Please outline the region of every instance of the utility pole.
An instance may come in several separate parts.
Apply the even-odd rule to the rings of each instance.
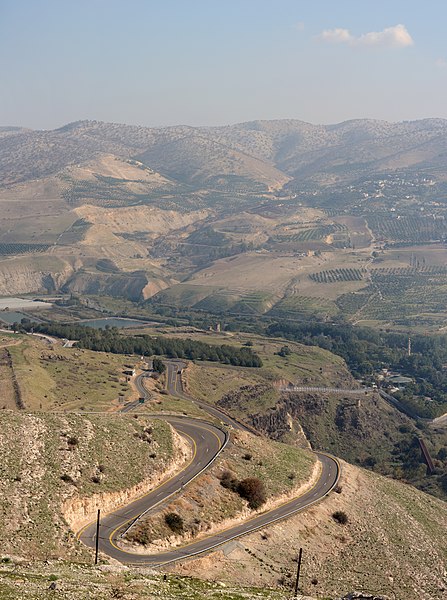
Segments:
[[[409,336],[408,341],[408,356],[411,356],[412,352],[411,343],[411,339]]]
[[[98,561],[99,544],[99,540],[100,520],[100,509],[98,509],[97,516],[96,535],[96,542],[95,561],[95,565],[97,565]]]
[[[302,557],[302,548],[300,548],[299,551],[298,563],[297,568],[297,574],[296,578],[294,595],[295,599],[298,595],[299,581],[301,567]]]

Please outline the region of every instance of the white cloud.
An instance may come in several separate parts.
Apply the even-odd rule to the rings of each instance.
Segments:
[[[328,30],[323,31],[320,35],[319,38],[330,43],[347,43],[345,42],[351,43],[354,39],[347,29],[337,28],[336,29]]]
[[[447,60],[443,58],[439,58],[435,61],[435,65],[440,68],[446,68],[447,66]]]
[[[404,25],[399,24],[395,26],[387,28],[379,32],[369,32],[356,37],[351,34],[348,29],[338,28],[324,31],[317,37],[321,40],[330,43],[345,43],[352,46],[387,47],[399,47],[401,48],[410,46],[414,44],[413,39]]]
[[[414,44],[413,39],[404,25],[399,24],[393,27],[387,28],[380,32],[369,32],[359,37],[356,41],[358,44],[376,46],[383,46],[406,47]]]
[[[302,21],[298,21],[300,22],[295,23],[295,29],[299,31],[303,31],[305,28],[305,23]]]

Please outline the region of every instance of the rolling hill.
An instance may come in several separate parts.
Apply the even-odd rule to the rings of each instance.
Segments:
[[[421,291],[430,299],[424,317],[430,327],[445,326],[442,272],[436,281],[429,269],[445,264],[446,214],[447,120],[427,119],[419,121],[395,123],[371,120],[354,120],[332,125],[314,125],[297,120],[257,121],[218,127],[179,126],[154,128],[79,120],[52,131],[36,131],[14,127],[0,127],[0,289],[2,294],[59,292],[111,296],[140,302],[154,297],[154,305],[176,306],[185,285],[191,298],[190,307],[217,313],[266,314],[287,316],[316,315],[325,318],[343,314],[353,321],[382,322],[390,315],[394,323],[404,318],[412,326],[420,321]],[[96,266],[104,257],[114,261],[115,273],[105,273]],[[385,278],[397,276],[398,286],[382,285]],[[416,268],[417,276],[410,281],[404,270]],[[401,311],[403,298],[408,305]]]
[[[169,175],[178,182],[212,187],[220,177],[241,177],[265,186],[283,184],[292,179],[330,183],[334,176],[347,181],[363,174],[397,169],[443,167],[447,165],[446,144],[447,121],[442,119],[427,119],[411,122],[394,123],[365,119],[348,121],[332,125],[314,125],[297,120],[257,121],[221,127],[194,127],[180,126],[161,128],[152,128],[88,121],[75,122],[52,131],[40,131],[3,127],[0,131],[0,184],[7,185],[55,174],[70,165],[81,163],[104,154],[112,154],[121,158],[137,157],[148,166]]]

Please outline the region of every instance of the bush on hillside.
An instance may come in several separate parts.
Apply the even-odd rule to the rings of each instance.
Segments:
[[[263,482],[259,478],[251,477],[240,481],[237,487],[237,491],[240,496],[248,501],[248,504],[251,509],[257,509],[265,503],[267,498],[266,490]]]
[[[226,470],[221,474],[220,479],[220,483],[224,488],[229,489],[236,492],[239,483],[232,472],[228,470]]]
[[[164,518],[166,523],[171,530],[175,533],[182,533],[184,529],[184,523],[182,517],[178,513],[172,512],[168,512]]]
[[[341,524],[347,524],[348,522],[348,518],[347,514],[343,511],[335,511],[332,516],[334,520]]]

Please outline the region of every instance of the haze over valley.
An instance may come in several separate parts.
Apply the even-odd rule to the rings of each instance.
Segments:
[[[95,122],[77,122],[53,131],[31,131],[4,127],[0,145],[1,209],[0,228],[0,289],[3,294],[56,292],[93,294],[100,291],[116,297],[176,307],[205,308],[212,313],[288,314],[292,318],[309,312],[325,319],[341,315],[354,322],[364,321],[440,329],[446,324],[442,278],[446,261],[445,240],[446,154],[443,147],[447,120],[432,119],[398,124],[367,120],[351,121],[331,126],[317,126],[298,121],[269,121],[214,128],[173,127],[153,129]]]
[[[0,103],[0,591],[1,600],[54,598],[204,600],[445,600],[447,587],[447,210],[446,7],[439,1],[424,7],[401,1],[298,3],[292,0],[239,2],[116,0],[71,3],[4,0],[0,9],[2,84]]]

